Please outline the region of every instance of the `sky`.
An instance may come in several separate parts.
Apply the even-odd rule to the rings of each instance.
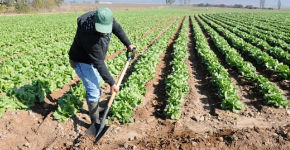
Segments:
[[[193,4],[203,3],[216,4],[224,4],[231,5],[235,4],[250,5],[257,6],[258,8],[260,0],[191,0],[189,1]],[[128,3],[151,4],[165,4],[165,1],[167,0],[100,0],[98,1],[103,2],[122,3]],[[266,0],[265,4],[265,8],[266,7],[278,8],[277,7],[278,0]],[[290,0],[281,0],[282,6],[282,8],[290,8]],[[73,1],[80,2],[93,2],[96,0],[64,0],[67,2]],[[174,0],[176,1],[175,4],[179,4],[180,2],[180,0]]]

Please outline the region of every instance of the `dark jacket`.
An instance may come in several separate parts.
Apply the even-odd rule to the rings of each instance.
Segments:
[[[114,18],[113,22],[113,26],[112,33],[103,35],[99,33],[95,30],[95,22],[94,24],[95,11],[91,11],[81,16],[77,20],[77,31],[72,45],[69,52],[69,58],[76,62],[80,62],[84,63],[91,64],[96,68],[105,82],[112,86],[115,83],[113,78],[107,68],[104,61],[108,48],[109,43],[113,32],[117,36],[124,45],[128,47],[131,44],[128,38],[119,23],[116,22]]]

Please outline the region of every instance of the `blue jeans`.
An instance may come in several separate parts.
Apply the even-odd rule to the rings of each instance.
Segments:
[[[79,62],[75,62],[75,71],[82,81],[86,89],[87,99],[87,101],[92,102],[98,102],[100,98],[101,95],[100,80],[101,82],[100,77],[98,70],[95,68],[94,68],[92,64],[81,63]]]

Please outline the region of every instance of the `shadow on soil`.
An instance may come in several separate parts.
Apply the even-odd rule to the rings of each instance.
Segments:
[[[192,63],[191,64],[192,69],[195,70],[194,75],[198,82],[199,83],[195,86],[198,90],[197,92],[202,95],[206,96],[206,98],[201,98],[200,101],[204,104],[204,108],[205,110],[209,110],[211,115],[216,115],[215,110],[217,108],[219,108],[219,105],[217,101],[217,90],[210,82],[211,78],[209,76],[208,72],[203,64],[201,64],[202,61],[199,56],[198,58],[197,50],[195,47],[195,40],[193,35],[192,20],[195,18],[190,17],[189,23],[190,29],[190,42],[191,44],[189,46],[189,58]]]
[[[174,49],[173,44],[174,46],[175,40],[179,37],[179,33],[181,29],[184,24],[183,24],[185,17],[183,17],[183,18],[179,25],[177,30],[174,35],[166,49],[164,58],[159,62],[164,62],[165,67],[161,69],[160,79],[158,81],[156,85],[154,84],[153,83],[154,93],[157,97],[156,96],[157,103],[155,106],[153,103],[153,106],[155,110],[153,113],[154,116],[158,118],[165,119],[167,118],[163,112],[166,106],[166,102],[168,99],[168,97],[166,93],[166,80],[168,76],[172,71],[172,67],[170,64],[173,59],[172,54]]]

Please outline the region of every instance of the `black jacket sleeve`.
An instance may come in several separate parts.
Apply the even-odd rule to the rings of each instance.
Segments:
[[[106,83],[108,83],[110,86],[114,85],[115,81],[114,80],[107,68],[105,62],[104,63],[105,56],[101,50],[97,50],[99,49],[98,47],[99,45],[95,44],[97,45],[94,45],[92,49],[88,52],[89,57],[93,60],[93,64],[95,68],[96,67],[99,73]]]
[[[117,36],[124,45],[128,48],[131,44],[128,38],[122,28],[120,24],[114,19],[113,22],[113,26],[112,33]]]

